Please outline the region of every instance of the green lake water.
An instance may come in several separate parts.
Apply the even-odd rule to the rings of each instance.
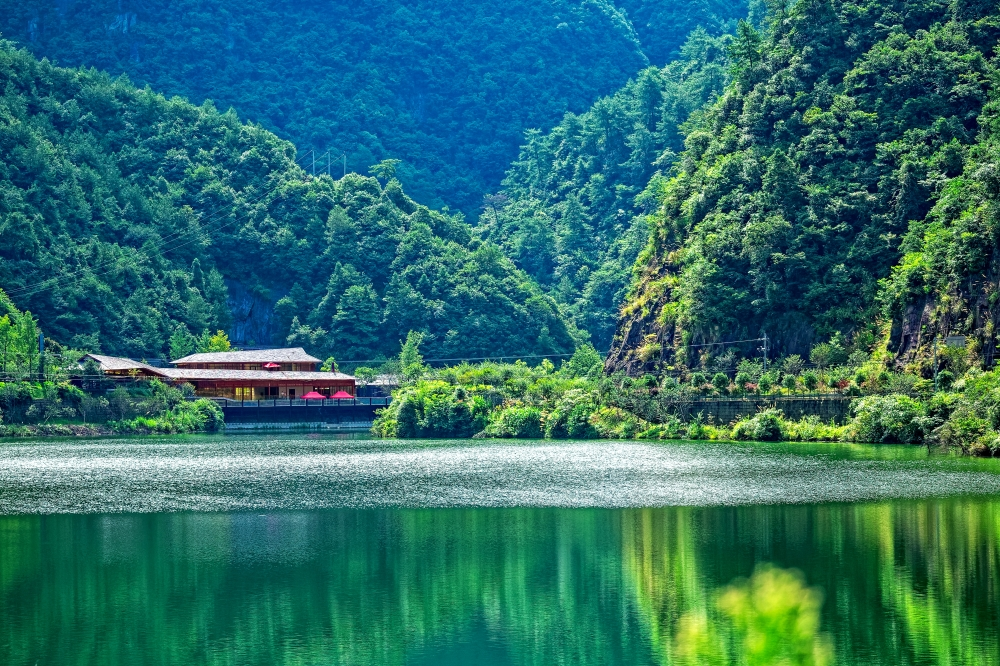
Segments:
[[[717,589],[767,563],[801,570],[808,585],[824,590],[820,629],[830,635],[838,664],[1000,664],[1000,461],[964,459],[916,448],[789,444],[546,442],[380,442],[322,437],[237,437],[0,444],[0,665],[90,664],[131,665],[484,664],[671,664],[678,618],[713,605]]]

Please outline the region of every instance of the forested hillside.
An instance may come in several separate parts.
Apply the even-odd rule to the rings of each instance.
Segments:
[[[681,49],[680,58],[662,68],[647,68],[614,95],[599,100],[582,115],[569,114],[549,133],[531,131],[497,195],[489,197],[480,220],[480,232],[503,247],[506,253],[555,297],[601,350],[608,349],[634,262],[648,236],[648,224],[643,212],[656,206],[654,197],[637,197],[654,175],[668,171],[684,145],[680,125],[723,90],[728,78],[728,36],[713,37],[701,28],[695,30]]]
[[[238,343],[302,344],[316,355],[334,354],[343,361],[395,353],[409,330],[425,331],[424,353],[435,356],[554,353],[572,350],[574,341],[554,302],[492,244],[475,240],[460,216],[436,212],[411,201],[394,177],[392,162],[377,165],[376,177],[312,178],[295,163],[295,147],[259,126],[242,123],[235,113],[167,98],[98,72],[62,69],[0,42],[0,284],[18,308],[34,313],[46,334],[76,348],[142,357],[167,355],[171,335],[227,329]]]
[[[302,3],[285,0],[0,0],[0,34],[63,66],[93,66],[115,75],[126,73],[133,81],[169,96],[180,95],[197,104],[210,98],[221,111],[231,106],[242,116],[294,142],[301,153],[333,151],[334,170],[345,152],[347,169],[364,173],[369,165],[387,158],[400,158],[399,178],[415,200],[433,207],[449,206],[475,218],[485,192],[495,190],[529,128],[550,128],[568,111],[582,112],[601,95],[612,93],[649,62],[643,48],[648,42],[655,63],[666,63],[692,29],[701,24],[716,32],[745,10],[743,0],[679,3],[662,0],[626,0],[621,10],[610,0],[554,0],[542,3],[528,1],[370,0],[348,3]],[[625,13],[638,17],[642,44]]]
[[[686,129],[685,147],[668,179],[654,179],[641,197],[657,201],[650,242],[639,261],[639,276],[630,295],[607,367],[639,373],[676,364],[696,365],[707,350],[697,354],[686,345],[770,335],[773,353],[805,353],[814,344],[842,334],[859,351],[883,350],[899,363],[928,368],[933,340],[953,333],[975,336],[971,351],[992,362],[998,286],[996,213],[997,183],[995,57],[1000,21],[993,3],[804,0],[793,6],[776,4],[762,33],[742,23],[731,48],[734,79],[723,95]]]

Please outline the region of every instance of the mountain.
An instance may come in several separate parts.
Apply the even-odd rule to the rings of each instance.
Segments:
[[[589,332],[598,349],[608,349],[614,332],[618,313],[630,281],[632,267],[649,234],[646,213],[657,205],[653,198],[639,196],[653,177],[660,179],[684,148],[680,127],[724,89],[729,77],[728,48],[730,36],[713,37],[699,27],[685,40],[678,59],[661,68],[646,68],[614,95],[602,98],[583,114],[568,114],[550,132],[531,131],[496,195],[488,198],[477,231],[501,246],[517,265],[535,278],[562,305],[580,328]]]
[[[341,360],[363,360],[395,353],[409,330],[425,332],[423,352],[427,357],[571,352],[576,333],[560,314],[556,303],[492,244],[476,239],[460,215],[436,211],[413,202],[395,178],[393,161],[375,166],[376,178],[350,173],[341,178],[313,177],[297,163],[295,147],[258,125],[241,122],[236,113],[163,96],[98,71],[60,68],[0,41],[0,284],[16,306],[38,316],[45,334],[77,348],[138,357],[166,356],[171,335],[225,329],[239,344],[303,344],[315,354],[334,354]]]
[[[667,177],[652,179],[642,198],[655,201],[649,244],[642,251],[606,368],[635,374],[704,361],[689,345],[769,336],[773,354],[807,353],[813,345],[838,335],[852,347],[928,373],[934,339],[960,333],[971,337],[966,351],[990,365],[994,352],[998,278],[995,204],[997,193],[995,50],[1000,32],[1000,18],[992,2],[805,0],[795,4],[774,3],[763,31],[741,22],[731,47],[733,79],[722,95],[685,128],[685,147]]]
[[[447,205],[474,217],[485,192],[497,186],[528,128],[552,126],[567,110],[582,111],[599,96],[614,91],[649,63],[629,22],[610,0],[554,0],[542,3],[529,1],[365,0],[350,3],[271,0],[0,0],[0,33],[62,66],[93,66],[170,96],[179,95],[198,103],[208,98],[220,109],[234,108],[240,114],[294,142],[302,154],[331,152],[331,171],[343,170],[342,153],[346,153],[346,169],[364,173],[368,166],[387,158],[400,158],[399,178],[418,201],[436,207]],[[317,168],[325,173],[327,159]]]

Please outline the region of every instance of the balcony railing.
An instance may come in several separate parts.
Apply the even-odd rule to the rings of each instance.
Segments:
[[[354,398],[350,399],[334,399],[314,400],[292,399],[246,400],[241,400],[213,397],[211,399],[224,408],[238,408],[243,407],[252,408],[293,407],[387,407],[392,401],[391,397]]]

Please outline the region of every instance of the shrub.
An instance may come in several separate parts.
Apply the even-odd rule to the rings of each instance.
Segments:
[[[538,439],[542,437],[542,425],[541,410],[535,407],[517,406],[510,406],[497,411],[491,417],[490,422],[483,433],[488,437],[509,438]]]
[[[763,393],[768,393],[772,390],[774,383],[773,377],[768,373],[761,376],[758,385],[759,390]]]
[[[601,437],[609,439],[632,439],[639,433],[649,428],[649,424],[633,414],[616,407],[603,407],[592,413],[591,422]],[[672,422],[668,418],[668,423]]]
[[[916,443],[922,441],[927,423],[927,414],[925,405],[905,395],[891,394],[883,396],[871,396],[855,401],[852,406],[854,417],[852,424],[852,438],[859,442],[878,443]]]
[[[795,375],[791,374],[786,374],[782,380],[782,386],[790,391],[794,391],[797,387],[797,379]]]
[[[707,376],[701,372],[696,372],[691,374],[690,379],[690,383],[692,387],[696,388],[700,388],[709,382],[708,381]]]
[[[694,440],[702,440],[708,438],[708,434],[704,424],[702,415],[700,412],[688,423],[685,435],[687,439]]]
[[[634,436],[638,439],[650,440],[655,439],[663,440],[668,439],[679,439],[684,437],[686,433],[686,429],[679,419],[671,415],[667,417],[664,423],[649,426]],[[623,433],[629,429],[633,425],[625,419],[620,422],[627,425],[622,430]]]
[[[719,372],[712,377],[712,384],[715,389],[721,393],[725,392],[729,385],[729,381],[728,377],[725,373]]]
[[[442,380],[419,380],[414,384],[397,391],[394,400],[388,408],[381,410],[373,425],[372,433],[383,437],[416,438],[422,437],[435,438],[469,437],[481,431],[486,426],[488,407],[482,396],[472,395],[463,387],[456,387]]]
[[[817,388],[819,383],[819,379],[816,373],[812,371],[805,371],[802,376],[803,383],[808,391],[813,391]]]
[[[568,391],[558,403],[556,407],[545,419],[545,437],[552,439],[591,439],[599,436],[597,431],[590,422],[591,415],[597,408],[592,395],[588,392],[576,389]]]
[[[752,383],[752,378],[750,374],[742,371],[738,371],[736,375],[734,380],[736,385],[739,389],[746,389],[748,385]]]
[[[766,409],[749,419],[738,421],[734,427],[732,435],[735,440],[742,441],[779,441],[785,438],[784,418],[781,410],[773,409]]]

